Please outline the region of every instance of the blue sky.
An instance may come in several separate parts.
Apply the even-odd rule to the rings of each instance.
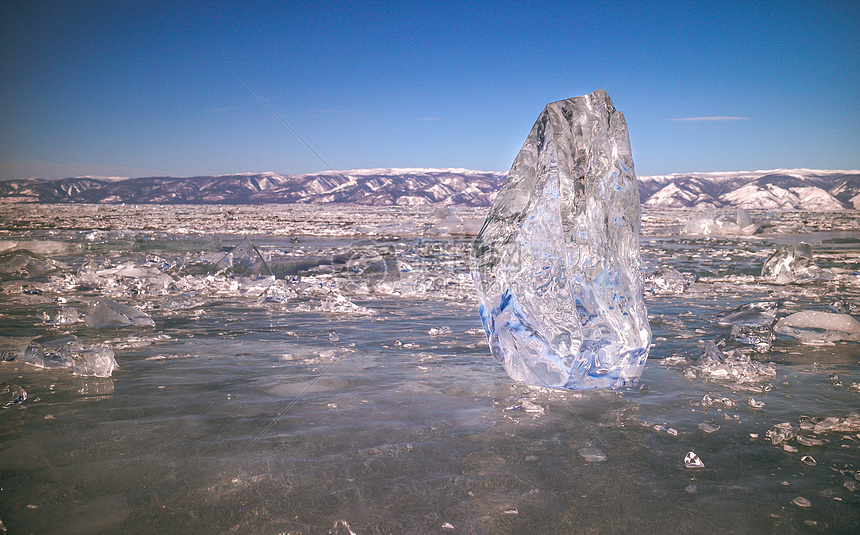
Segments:
[[[507,171],[544,104],[604,88],[627,118],[637,174],[784,168],[860,169],[860,3],[856,1],[760,2],[435,2],[431,4],[399,2],[49,2],[8,0],[0,5],[0,179],[25,177],[195,175],[272,171],[293,174],[326,170],[326,166],[267,109],[242,82],[249,84],[335,169],[390,167],[458,167],[494,171]]]

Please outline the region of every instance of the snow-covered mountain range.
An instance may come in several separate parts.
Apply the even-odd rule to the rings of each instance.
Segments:
[[[30,178],[0,182],[0,202],[172,204],[347,203],[381,206],[436,204],[470,206],[489,206],[505,177],[505,173],[476,171],[463,169],[372,169],[293,175],[270,173],[252,173],[181,178],[173,177],[151,177],[120,180],[115,178],[79,177],[58,180]],[[732,208],[823,211],[860,209],[860,171],[831,171],[796,169],[747,172],[693,173],[640,177],[640,198],[644,209]]]
[[[813,211],[854,210],[860,209],[860,170],[840,171],[797,169],[790,170],[783,169],[766,171],[710,173],[690,173],[640,177],[640,198],[643,208],[663,209],[684,208],[736,208],[776,210],[800,210]]]

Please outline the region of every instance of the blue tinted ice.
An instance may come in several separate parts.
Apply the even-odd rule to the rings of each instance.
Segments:
[[[647,359],[651,335],[644,299],[638,238],[640,223],[639,198],[626,124],[605,91],[549,104],[541,113],[508,175],[474,244],[475,280],[482,318],[493,356],[499,360],[513,379],[536,385],[578,389],[635,385]]]

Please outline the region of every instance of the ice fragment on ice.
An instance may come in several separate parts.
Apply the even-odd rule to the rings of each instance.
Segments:
[[[712,422],[703,422],[698,424],[698,428],[705,433],[710,434],[717,432],[720,428],[720,426]]]
[[[606,455],[603,451],[598,448],[589,447],[579,449],[579,453],[586,461],[591,462],[601,462],[606,460]]]
[[[697,469],[704,468],[704,464],[698,456],[697,454],[691,451],[686,454],[684,460],[686,468]]]
[[[837,314],[815,311],[801,311],[778,320],[774,328],[776,332],[794,337],[806,342],[831,342],[840,340],[851,341],[860,341],[860,323],[848,314]]]
[[[347,522],[343,520],[339,520],[334,523],[333,527],[329,531],[329,535],[357,535],[351,529]]]
[[[481,315],[492,355],[501,362],[511,378],[535,385],[578,389],[635,385],[647,359],[651,335],[644,299],[638,239],[640,216],[638,191],[625,120],[602,89],[591,94],[548,104],[537,120],[512,167],[473,246],[475,284],[479,298]]]
[[[811,507],[812,503],[808,499],[799,496],[792,500],[792,503],[798,507],[807,508]]]
[[[790,422],[782,422],[784,423],[777,424],[766,432],[766,437],[770,440],[773,445],[779,445],[796,437],[797,435],[798,429],[793,427]]]
[[[749,396],[747,402],[747,403],[750,407],[758,409],[758,408],[762,408],[766,405],[765,404],[764,402],[755,400],[752,396]]]
[[[112,301],[106,300],[102,300],[91,303],[84,318],[87,325],[92,328],[101,328],[135,326],[155,326],[154,322],[150,316],[137,308]]]
[[[785,284],[795,282],[800,283],[813,281],[819,279],[822,274],[821,270],[813,261],[811,245],[801,242],[800,243],[787,245],[781,248],[772,254],[766,259],[762,268],[761,277],[775,282],[779,284]]]

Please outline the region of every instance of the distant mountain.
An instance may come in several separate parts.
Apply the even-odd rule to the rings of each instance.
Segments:
[[[317,173],[291,176],[274,173],[252,173],[182,178],[168,177],[151,177],[120,180],[101,180],[93,178],[71,178],[56,180],[30,178],[0,182],[0,202],[166,204],[251,204],[274,203],[351,203],[382,206],[436,204],[474,206],[489,206],[506,174],[459,169],[372,169]]]
[[[687,208],[736,208],[776,210],[797,210],[814,211],[855,210],[860,209],[860,171],[835,171],[796,169],[745,172],[695,173],[640,177],[640,198],[643,208],[660,209]]]
[[[351,203],[377,206],[438,204],[468,206],[489,206],[505,177],[505,173],[475,171],[463,169],[370,169],[295,175],[268,173],[188,177],[150,177],[120,180],[113,178],[80,177],[57,180],[30,178],[0,182],[0,202],[77,203],[108,204],[251,204],[274,203]],[[797,169],[748,172],[694,173],[639,177],[641,205],[647,209],[731,208],[743,207],[749,209],[825,211],[860,209],[860,171],[829,171]]]

